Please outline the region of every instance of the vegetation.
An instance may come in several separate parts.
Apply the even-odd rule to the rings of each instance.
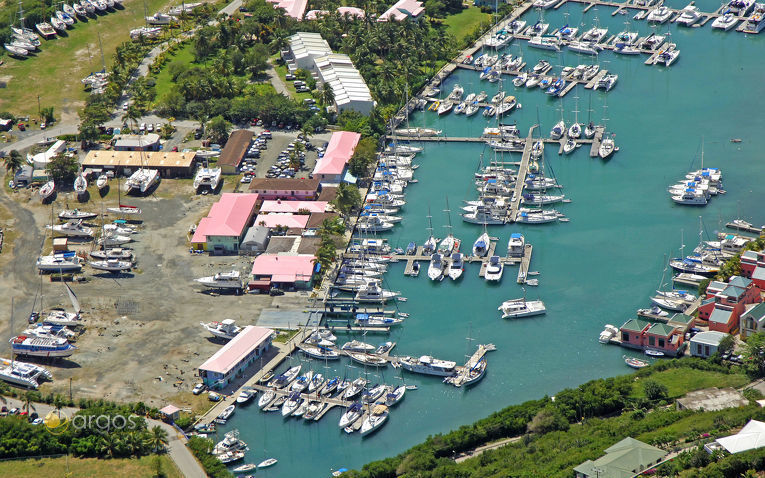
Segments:
[[[746,342],[746,346],[744,355],[747,371],[754,377],[761,377],[765,376],[765,333],[757,333],[747,337]]]
[[[132,478],[182,478],[181,474],[174,465],[168,456],[154,456],[128,459],[119,459],[105,460],[93,458],[79,458],[65,457],[4,461],[0,463],[0,476],[19,478],[38,478],[42,476],[53,478],[69,476],[76,477],[86,477],[115,478],[128,476]]]
[[[463,45],[465,39],[470,38],[477,37],[490,26],[492,20],[491,15],[483,12],[477,7],[468,7],[458,14],[452,15],[446,18],[444,22],[446,26],[446,32],[454,36]]]
[[[59,184],[71,184],[74,179],[78,174],[80,166],[76,156],[66,155],[68,154],[60,153],[50,159],[50,160],[46,167],[46,171],[49,177]]]
[[[671,368],[661,371],[655,371],[649,380],[667,389],[665,398],[676,398],[681,396],[689,390],[693,390],[715,386],[720,387],[740,387],[747,383],[748,377],[743,373],[729,373],[725,371],[702,370],[681,368]],[[637,380],[633,385],[633,390],[629,397],[634,399],[647,398],[647,391],[643,382]]]
[[[15,149],[10,151],[8,155],[3,158],[3,162],[6,169],[9,172],[13,175],[19,170],[20,170],[24,163],[23,156]]]
[[[203,438],[196,436],[192,436],[188,441],[187,445],[197,459],[202,465],[207,475],[212,478],[228,478],[233,476],[227,469],[225,465],[218,460],[214,455],[210,454],[214,444],[211,439]]]
[[[702,433],[720,433],[742,424],[750,418],[765,416],[765,412],[756,407],[704,413],[666,409],[647,410],[663,401],[654,402],[642,396],[636,396],[634,388],[638,383],[642,391],[644,381],[654,381],[661,390],[664,372],[672,371],[698,377],[684,384],[690,387],[704,381],[698,378],[708,375],[716,380],[721,377],[746,383],[747,378],[739,369],[702,360],[690,358],[661,362],[630,375],[591,381],[575,389],[566,389],[557,394],[554,401],[547,397],[508,407],[472,424],[442,435],[431,436],[426,441],[395,457],[367,464],[359,471],[350,471],[350,476],[360,478],[407,476],[430,477],[460,476],[569,477],[573,466],[601,455],[604,449],[628,435],[655,444],[673,444],[690,438],[695,439]],[[480,457],[457,464],[451,458],[455,455],[493,441],[522,435],[522,440],[495,450],[482,453]],[[673,390],[667,386],[669,395],[682,394],[695,388]]]
[[[347,216],[351,211],[361,206],[362,200],[358,187],[354,185],[342,182],[338,187],[337,195],[332,203],[342,214]]]
[[[365,137],[360,140],[348,165],[348,169],[351,174],[358,178],[366,177],[369,173],[370,168],[376,164],[377,158],[377,143],[372,137]]]

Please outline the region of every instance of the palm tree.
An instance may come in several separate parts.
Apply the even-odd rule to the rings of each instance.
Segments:
[[[21,155],[16,149],[11,150],[9,154],[3,158],[4,165],[6,170],[10,172],[13,177],[17,171],[20,170],[23,164],[23,159]]]
[[[54,396],[53,403],[55,409],[57,413],[58,418],[60,419],[61,415],[60,416],[60,411],[63,406],[65,402],[62,396],[58,394]]]
[[[333,104],[335,99],[334,97],[334,93],[332,89],[329,85],[325,84],[322,87],[320,98],[321,101],[324,106],[329,106]]]
[[[36,397],[35,393],[30,390],[26,390],[28,391],[25,391],[23,397],[23,401],[24,403],[23,408],[26,412],[28,417],[30,408],[34,410],[36,410],[32,403],[33,402],[35,397]]]
[[[167,433],[164,429],[157,425],[153,427],[150,431],[148,439],[149,444],[154,452],[159,454],[164,452],[169,442]]]
[[[136,105],[130,104],[122,117],[122,121],[126,123],[129,122],[131,123],[134,129],[137,122],[142,116],[141,112]]]
[[[121,445],[119,438],[115,434],[107,433],[101,437],[99,444],[100,451],[102,455],[105,455],[111,458],[115,457],[118,449]]]

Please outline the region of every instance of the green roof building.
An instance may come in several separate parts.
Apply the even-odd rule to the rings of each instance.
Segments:
[[[628,437],[609,448],[605,450],[606,455],[594,461],[589,460],[574,468],[576,478],[630,478],[637,474],[650,468],[658,463],[667,455],[666,451],[660,449]]]

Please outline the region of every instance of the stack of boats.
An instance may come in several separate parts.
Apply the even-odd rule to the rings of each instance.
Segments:
[[[691,171],[678,183],[669,186],[668,191],[671,198],[676,204],[685,205],[706,206],[712,197],[725,192],[722,188],[722,171],[716,168],[702,168],[698,170]]]

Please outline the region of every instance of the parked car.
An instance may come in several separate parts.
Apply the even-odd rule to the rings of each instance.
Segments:
[[[26,127],[25,124],[20,122],[17,126],[20,131],[25,131]]]
[[[208,399],[211,401],[215,402],[220,401],[223,397],[219,394],[215,392],[211,391],[209,392],[208,393]]]
[[[278,288],[274,287],[272,287],[269,291],[269,295],[272,296],[279,296],[284,295],[284,291]]]
[[[198,395],[203,391],[205,387],[203,383],[197,383],[194,387],[192,391],[192,392],[194,395]]]
[[[292,81],[296,79],[295,75],[291,73],[287,73],[285,76],[285,79],[288,81]]]
[[[152,123],[148,123],[146,127],[146,131],[149,132],[153,132],[154,128],[154,125]]]
[[[144,131],[145,131],[147,127],[146,123],[141,123],[139,127],[139,131],[143,132]]]

